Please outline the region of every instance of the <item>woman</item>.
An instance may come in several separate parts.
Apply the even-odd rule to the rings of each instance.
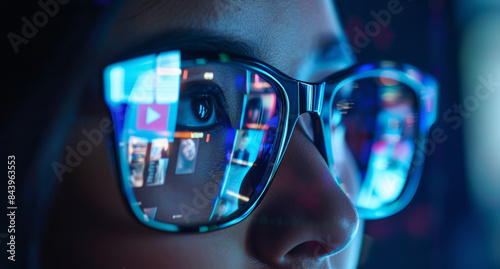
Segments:
[[[56,174],[65,175],[56,192],[50,215],[47,219],[42,245],[41,265],[45,268],[341,268],[355,268],[360,251],[363,220],[359,218],[350,196],[356,196],[356,184],[360,173],[354,159],[340,158],[334,169],[342,175],[341,184],[337,184],[331,160],[324,151],[322,143],[331,144],[317,137],[318,116],[311,110],[299,117],[296,126],[290,125],[286,144],[277,143],[279,137],[269,140],[265,128],[276,128],[286,120],[257,127],[263,149],[269,141],[283,145],[283,152],[275,156],[276,162],[255,161],[254,166],[265,165],[273,169],[272,176],[259,178],[260,185],[252,187],[252,196],[237,198],[245,202],[231,205],[219,193],[225,189],[219,180],[214,194],[200,199],[212,211],[222,212],[204,225],[198,223],[199,231],[194,232],[184,215],[205,209],[189,207],[183,214],[172,215],[174,226],[180,227],[178,233],[166,226],[148,225],[149,221],[159,217],[155,207],[142,208],[139,200],[141,189],[146,192],[146,186],[137,188],[126,185],[119,170],[130,156],[114,155],[121,140],[113,147],[111,143],[94,143],[90,153],[69,171],[57,166]],[[95,79],[106,66],[153,52],[186,51],[222,52],[226,55],[249,57],[279,70],[289,77],[303,81],[316,81],[354,65],[354,61],[332,2],[327,0],[307,1],[179,1],[163,1],[141,0],[119,2],[107,16],[109,25],[99,25],[100,30],[104,30],[94,57],[86,67],[89,80]],[[120,132],[115,123],[120,119],[107,102],[107,108],[102,96],[89,101],[79,113],[78,126],[73,127],[68,146],[75,148],[89,138],[83,130],[97,130],[112,112],[115,133]],[[170,157],[165,184],[169,183],[169,170],[175,168],[176,142],[169,144]],[[146,123],[151,124],[166,114],[145,110]],[[205,118],[206,99],[197,100],[197,112]],[[201,157],[201,144],[195,168],[209,161]],[[204,135],[199,143],[213,143],[217,138]],[[181,97],[177,111],[179,115],[189,113],[183,105]],[[228,164],[219,172],[224,175],[228,170]],[[180,138],[169,132],[173,142]],[[252,80],[258,90],[261,81]],[[270,85],[274,83],[271,78],[263,78]],[[169,192],[165,197],[182,194]],[[128,198],[123,200],[122,186]],[[143,210],[144,216],[137,214],[137,210]],[[345,145],[332,141],[339,148]],[[289,95],[293,98],[292,90],[287,89]],[[184,180],[192,180],[187,173]],[[213,74],[205,77],[210,80]]]

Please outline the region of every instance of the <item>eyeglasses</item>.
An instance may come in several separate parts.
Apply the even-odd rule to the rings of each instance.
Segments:
[[[314,143],[330,168],[335,179],[356,207],[361,218],[371,219],[384,217],[396,213],[407,205],[415,193],[420,178],[424,156],[423,146],[428,130],[436,119],[437,87],[435,80],[409,65],[390,62],[359,65],[333,75],[321,82],[307,83],[293,79],[271,67],[251,59],[224,54],[208,53],[197,54],[178,51],[168,51],[135,58],[108,65],[104,71],[105,98],[113,119],[121,186],[133,214],[147,226],[166,231],[206,232],[236,224],[250,214],[266,192],[285,152],[293,130],[301,114],[310,113],[314,127]]]

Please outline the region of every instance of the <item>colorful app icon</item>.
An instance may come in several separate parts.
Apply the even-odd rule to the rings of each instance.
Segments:
[[[152,103],[154,104],[142,104],[138,105],[137,112],[137,121],[136,123],[137,129],[143,130],[160,131],[167,131],[169,111],[170,105],[166,104],[158,104]]]

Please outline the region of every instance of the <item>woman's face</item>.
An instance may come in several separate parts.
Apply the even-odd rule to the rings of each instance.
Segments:
[[[310,121],[304,120],[296,127],[282,162],[268,191],[254,211],[240,223],[218,231],[200,234],[182,234],[157,231],[140,224],[129,211],[123,199],[114,168],[108,156],[113,155],[102,142],[70,173],[66,174],[57,192],[55,203],[44,240],[43,261],[46,267],[79,268],[279,268],[350,268],[356,266],[361,240],[358,216],[352,204],[334,180],[326,163],[312,141]],[[334,8],[329,0],[214,1],[158,1],[136,0],[126,2],[119,11],[107,33],[102,50],[102,57],[112,57],[141,44],[141,41],[164,37],[166,43],[175,45],[176,40],[169,39],[169,33],[204,33],[242,44],[250,48],[248,55],[266,63],[297,79],[313,81],[351,65],[350,58],[342,53],[343,35]],[[96,109],[79,125],[74,127],[74,133],[80,134],[81,130],[95,128],[106,115],[105,105],[100,101]],[[280,219],[297,225],[277,225]],[[76,135],[75,143],[84,138]]]
[[[196,153],[196,147],[194,141],[190,139],[186,139],[181,141],[181,145],[182,153],[184,157],[187,161],[193,161],[195,157]]]

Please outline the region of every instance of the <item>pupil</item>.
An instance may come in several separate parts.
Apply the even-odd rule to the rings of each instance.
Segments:
[[[193,103],[193,109],[198,118],[203,121],[207,121],[210,117],[212,112],[212,104],[208,97],[204,96],[201,96],[196,98],[196,99]]]

